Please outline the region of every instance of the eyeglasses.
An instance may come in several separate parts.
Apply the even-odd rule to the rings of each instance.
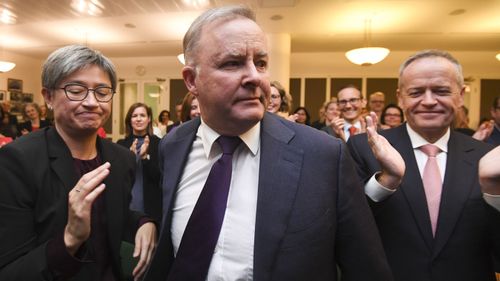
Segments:
[[[388,113],[384,115],[386,116],[384,117],[401,117],[401,115],[399,114],[393,113],[395,114]]]
[[[346,106],[348,102],[349,103],[353,105],[355,105],[360,102],[361,98],[352,98],[348,100],[340,100],[336,103],[340,106]]]
[[[68,84],[59,89],[63,89],[65,93],[67,98],[71,101],[82,101],[87,98],[90,91],[92,91],[97,101],[105,103],[111,101],[115,92],[111,87],[101,86],[97,87],[93,89],[79,84]]]

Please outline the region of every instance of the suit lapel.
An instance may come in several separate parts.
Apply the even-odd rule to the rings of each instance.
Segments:
[[[71,153],[61,137],[58,134],[55,128],[53,127],[46,130],[47,146],[49,157],[51,160],[50,164],[52,169],[62,183],[66,191],[69,192],[74,186],[78,180],[72,158]]]
[[[463,208],[474,186],[474,182],[478,182],[477,173],[469,172],[477,169],[475,161],[468,157],[474,149],[466,145],[461,138],[456,137],[456,133],[452,131],[448,145],[448,152],[445,176],[444,180],[437,229],[435,239],[434,252],[434,256],[437,256],[448,240],[454,229]],[[465,172],[470,176],[462,176],[458,177],[457,175],[464,175]]]
[[[300,176],[303,157],[303,151],[289,145],[295,134],[274,117],[266,115],[261,124],[260,164],[257,209],[256,219],[254,249],[254,280],[267,280],[271,278],[271,274],[278,250],[285,233],[289,216],[294,202]]]
[[[432,231],[426,198],[421,177],[415,157],[412,145],[405,125],[398,127],[399,132],[396,134],[388,136],[390,141],[393,146],[402,156],[406,165],[406,170],[400,189],[410,207],[417,225],[424,240],[429,249],[432,249],[433,242]]]

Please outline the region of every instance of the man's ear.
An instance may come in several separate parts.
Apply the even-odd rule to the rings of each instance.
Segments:
[[[193,95],[198,96],[196,84],[195,82],[197,73],[195,67],[191,66],[184,66],[182,70],[182,75],[186,86],[189,92],[193,93]]]

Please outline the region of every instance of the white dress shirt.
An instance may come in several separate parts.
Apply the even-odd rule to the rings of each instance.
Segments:
[[[253,280],[253,272],[254,239],[260,162],[260,122],[247,132],[239,136],[242,142],[233,155],[233,169],[225,216],[206,280]],[[213,163],[221,157],[222,152],[218,144],[213,145],[219,135],[201,120],[201,124],[199,127],[180,182],[173,208],[173,213],[171,229],[174,253],[176,256],[187,223],[205,183]]]
[[[352,126],[353,126],[358,129],[356,130],[359,132],[361,129],[361,123],[359,120],[354,123],[355,124],[348,123],[350,122],[345,121],[343,129],[344,130],[345,140],[347,142],[350,136],[349,128]]]
[[[424,152],[420,150],[420,147],[430,143],[414,131],[406,122],[406,127],[413,149],[418,168],[422,178],[423,173],[428,157]],[[373,201],[378,202],[382,201],[396,191],[398,189],[389,189],[381,185],[375,178],[379,172],[373,175],[365,185],[365,194],[370,197]],[[436,155],[441,177],[441,182],[443,182],[445,174],[448,148],[448,143],[450,135],[450,131],[449,127],[445,134],[433,144],[440,148],[440,152]]]

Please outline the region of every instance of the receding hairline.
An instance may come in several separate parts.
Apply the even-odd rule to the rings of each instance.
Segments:
[[[426,50],[420,51],[407,58],[401,65],[399,69],[398,88],[401,89],[403,84],[402,81],[402,77],[405,71],[409,66],[418,61],[425,59],[432,59],[441,58],[447,61],[454,66],[455,70],[456,77],[456,81],[459,87],[463,87],[464,81],[462,67],[458,60],[449,53],[445,51],[433,49]]]
[[[244,5],[234,5],[230,6],[225,6],[211,9],[203,13],[194,20],[183,38],[183,51],[186,61],[186,65],[190,64],[193,61],[191,56],[197,48],[203,33],[204,28],[215,23],[220,24],[228,22],[237,19],[247,19],[256,23],[256,17],[254,11]]]

